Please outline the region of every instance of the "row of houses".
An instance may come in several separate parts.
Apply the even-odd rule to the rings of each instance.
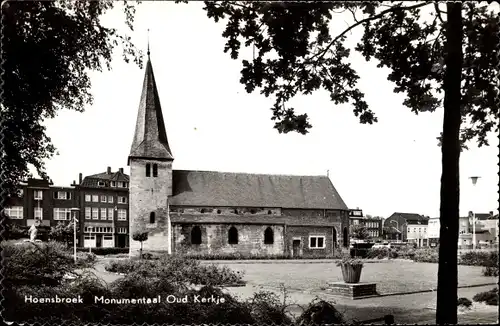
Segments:
[[[384,226],[383,231],[385,240],[395,240],[413,243],[418,247],[435,246],[439,243],[440,233],[440,218],[424,216],[419,214],[395,212],[388,218],[384,222]],[[459,219],[459,238],[458,243],[459,247],[472,247],[475,233],[476,246],[498,244],[499,240],[499,223],[498,214],[494,214],[492,210],[488,213],[478,213],[474,214],[471,210],[468,215]],[[475,227],[473,226],[475,220]]]

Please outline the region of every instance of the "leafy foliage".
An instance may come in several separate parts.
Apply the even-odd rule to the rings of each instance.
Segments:
[[[414,112],[433,111],[442,104],[441,95],[444,81],[445,23],[438,5],[427,1],[414,4],[397,2],[390,5],[370,2],[348,3],[275,2],[205,1],[207,16],[217,22],[225,19],[226,27],[222,36],[228,40],[223,50],[234,59],[239,59],[241,47],[253,47],[253,59],[242,59],[241,82],[249,93],[258,90],[267,97],[274,94],[273,118],[276,122],[275,128],[282,132],[296,131],[305,134],[310,127],[306,114],[296,115],[293,107],[286,108],[286,103],[297,94],[309,94],[320,89],[328,91],[334,104],[351,103],[361,123],[374,123],[378,120],[364,99],[364,94],[357,86],[359,76],[349,62],[351,51],[345,44],[349,32],[358,27],[364,30],[363,36],[354,49],[368,60],[374,59],[379,62],[378,66],[391,68],[392,72],[387,79],[395,83],[395,93],[406,93],[406,99],[403,104]],[[487,144],[486,136],[489,131],[498,130],[498,106],[495,102],[497,94],[494,81],[498,73],[499,58],[495,54],[498,49],[499,18],[485,4],[469,3],[463,9],[465,38],[462,92],[462,114],[464,122],[469,122],[462,131],[461,138],[463,142],[477,137],[480,145]],[[343,14],[350,14],[353,18],[352,23],[337,35],[332,35],[329,23],[338,18],[344,18]],[[434,8],[429,20],[423,20],[422,13],[424,7]]]
[[[366,239],[370,238],[370,235],[367,229],[364,225],[358,224],[356,225],[352,225],[350,228],[350,235],[355,239],[363,240]]]
[[[28,166],[32,165],[42,178],[47,178],[44,162],[55,154],[56,150],[42,125],[44,119],[53,118],[61,108],[82,112],[86,104],[92,104],[91,85],[89,74],[90,70],[110,69],[113,50],[121,44],[123,51],[123,57],[126,62],[132,60],[141,66],[141,52],[136,49],[129,36],[120,33],[115,29],[102,26],[100,17],[114,7],[117,2],[109,1],[60,1],[2,1],[2,77],[3,83],[0,110],[2,132],[4,137],[2,162],[3,166],[2,189],[13,195],[19,182],[29,176]],[[132,29],[135,8],[125,1],[124,8],[126,24]]]
[[[461,254],[460,259],[460,264],[465,265],[477,266],[494,267],[498,268],[499,256],[498,251],[490,251],[486,252],[482,251],[469,251]]]
[[[457,303],[457,304],[460,308],[461,306],[463,307],[470,308],[472,305],[472,301],[467,298],[461,297],[463,298],[458,298]]]
[[[73,222],[69,222],[67,223],[60,221],[59,221],[55,227],[51,227],[49,234],[49,238],[55,241],[62,242],[68,245],[72,245],[74,240],[74,227]],[[79,225],[77,223],[77,234],[79,229]]]
[[[498,287],[495,288],[489,291],[483,292],[477,294],[473,296],[473,301],[480,302],[484,302],[488,305],[494,305],[498,306],[499,296],[498,291]]]

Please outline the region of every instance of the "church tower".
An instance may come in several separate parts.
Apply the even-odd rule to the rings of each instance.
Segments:
[[[138,231],[143,232],[148,232],[148,240],[143,242],[143,251],[158,251],[169,252],[171,247],[170,224],[168,213],[168,197],[172,195],[172,163],[174,159],[168,143],[164,121],[150,57],[149,46],[147,55],[148,55],[134,136],[127,164],[130,166],[129,211],[130,256],[137,256],[142,243],[133,240],[133,234]]]

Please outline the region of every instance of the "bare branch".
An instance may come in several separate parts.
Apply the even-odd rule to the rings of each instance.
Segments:
[[[409,10],[419,8],[431,4],[429,2],[422,3],[406,7],[396,6],[383,11],[378,14],[364,19],[357,22],[349,27],[341,33],[336,36],[328,45],[324,50],[314,55],[304,63],[308,63],[316,58],[322,58],[335,43],[336,42],[347,33],[356,27],[364,23],[378,19],[388,13],[394,12],[398,10]]]
[[[441,15],[442,10],[441,12],[439,8],[439,3],[435,2],[434,5],[436,11],[436,15],[439,19],[442,24],[444,24],[444,22]]]
[[[355,22],[357,23],[359,22],[356,17],[356,10],[352,8],[348,8],[348,9],[351,13]]]

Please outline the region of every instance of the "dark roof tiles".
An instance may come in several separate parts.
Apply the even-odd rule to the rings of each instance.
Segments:
[[[316,209],[336,209],[347,210],[347,207],[327,176],[301,176],[234,173],[206,171],[173,170],[173,195],[169,202],[173,205],[212,206],[269,207]]]

